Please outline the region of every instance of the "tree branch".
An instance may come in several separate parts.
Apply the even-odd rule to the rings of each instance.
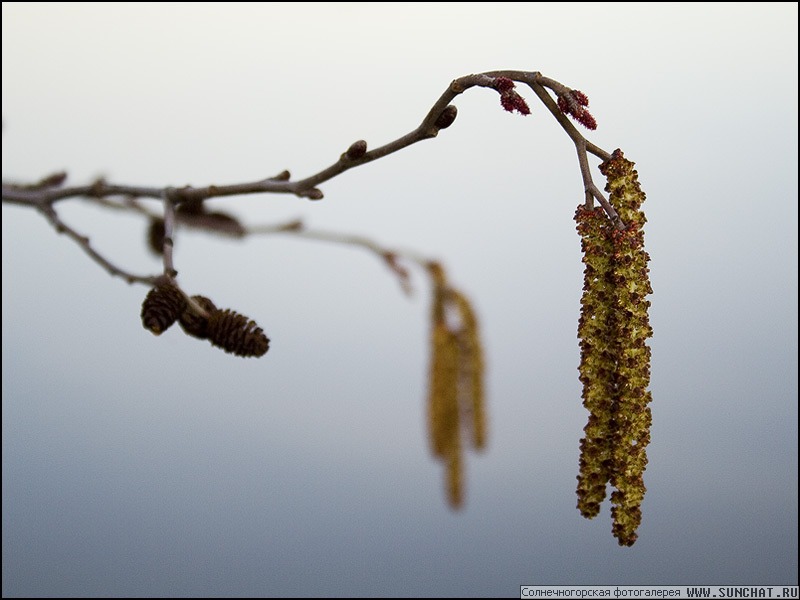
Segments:
[[[589,101],[585,95],[537,72],[500,70],[463,76],[452,81],[414,130],[382,146],[369,150],[365,141],[357,140],[331,165],[303,179],[292,181],[288,170],[254,182],[226,185],[187,186],[180,188],[119,185],[100,179],[89,185],[64,187],[66,173],[54,173],[33,184],[2,183],[2,201],[7,203],[31,207],[43,214],[58,232],[67,234],[96,262],[112,275],[121,277],[130,283],[141,283],[151,286],[163,276],[173,281],[177,274],[173,261],[174,229],[180,224],[216,233],[238,236],[269,232],[287,233],[306,238],[360,246],[379,255],[399,277],[404,290],[409,291],[408,272],[396,262],[399,257],[424,265],[428,260],[407,251],[387,250],[365,237],[307,230],[300,223],[269,228],[247,228],[228,215],[208,212],[202,203],[210,198],[261,193],[287,193],[312,200],[323,199],[323,193],[318,186],[346,171],[392,154],[418,142],[436,137],[440,131],[453,124],[458,110],[450,103],[459,95],[474,87],[490,88],[499,93],[502,107],[509,112],[531,113],[527,103],[515,90],[515,81],[530,87],[575,144],[588,208],[597,199],[617,228],[623,228],[624,224],[615,210],[592,180],[588,159],[588,152],[605,161],[612,155],[587,140],[569,120],[567,114],[591,130],[597,125],[585,108]],[[88,239],[61,221],[53,207],[54,203],[71,198],[83,198],[113,209],[136,210],[164,228],[158,242],[163,264],[163,275],[136,275],[116,266],[91,246]],[[153,213],[140,203],[139,199],[159,199],[163,205],[162,214]],[[550,93],[555,93],[558,103]]]
[[[74,197],[106,198],[116,196],[163,199],[167,193],[175,207],[186,202],[201,202],[211,198],[260,193],[286,193],[313,200],[321,200],[324,196],[318,186],[346,171],[394,153],[420,141],[436,137],[441,129],[448,127],[455,120],[456,108],[449,109],[452,100],[472,87],[495,88],[501,95],[501,102],[507,111],[517,110],[523,114],[530,112],[524,100],[512,89],[514,81],[527,84],[545,105],[575,144],[578,151],[585,192],[598,199],[619,227],[619,218],[592,182],[585,156],[588,151],[604,160],[610,159],[610,154],[586,140],[572,124],[546,90],[550,89],[560,98],[571,98],[576,91],[537,72],[502,70],[464,76],[454,80],[434,104],[418,127],[393,141],[370,151],[362,140],[357,141],[331,165],[317,173],[293,182],[288,171],[253,182],[227,185],[207,185],[198,187],[164,188],[110,184],[102,179],[86,186],[60,187],[63,180],[52,182],[44,180],[40,185],[26,186],[3,184],[2,200],[11,204],[41,206]],[[510,88],[500,84],[505,81],[511,82]]]

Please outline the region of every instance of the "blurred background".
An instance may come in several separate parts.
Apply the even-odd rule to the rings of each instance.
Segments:
[[[465,506],[456,512],[447,503],[443,466],[430,456],[426,418],[430,285],[413,267],[411,297],[377,257],[357,247],[277,235],[231,240],[185,230],[176,237],[175,260],[183,287],[256,319],[273,341],[263,359],[236,358],[172,330],[156,338],[142,328],[139,312],[146,288],[113,278],[29,208],[2,206],[3,596],[518,596],[520,584],[798,584],[797,403],[797,4],[793,3],[2,3],[3,180],[32,181],[63,168],[74,185],[102,176],[115,183],[155,186],[244,183],[289,170],[299,179],[330,165],[357,138],[377,147],[414,129],[453,78],[490,69],[535,70],[585,92],[600,127],[586,137],[608,151],[619,147],[636,163],[644,192],[651,279],[653,425],[639,542],[623,549],[612,536],[609,504],[590,522],[575,510],[578,445],[587,414],[581,404],[576,331],[582,282],[580,246],[572,215],[584,196],[573,144],[526,87],[532,116],[505,113],[492,90],[475,89],[457,98],[458,120],[437,137],[322,184],[326,199],[314,203],[284,194],[212,200],[211,204],[254,225],[302,218],[309,228],[363,236],[443,262],[452,283],[471,299],[479,321],[486,359],[487,448],[465,456]],[[137,274],[158,273],[161,262],[145,249],[145,221],[73,200],[57,204],[60,216],[113,262]]]

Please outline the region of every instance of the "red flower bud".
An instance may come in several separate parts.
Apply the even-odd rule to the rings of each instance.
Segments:
[[[590,130],[597,130],[597,124],[595,118],[587,110],[583,110],[576,118],[576,120]]]
[[[585,107],[588,106],[588,96],[577,90],[570,90],[569,92],[559,95],[557,99],[557,103],[558,107],[561,112],[570,116],[588,129],[593,130],[597,129],[597,124],[594,118]]]
[[[582,106],[588,106],[589,102],[588,97],[582,92],[578,90],[572,90],[571,94],[575,101]]]
[[[512,91],[501,94],[501,104],[504,109],[509,112],[516,111],[523,115],[527,115],[530,114],[530,110],[525,100],[516,92],[512,90]]]
[[[492,87],[493,87],[502,94],[510,91],[514,89],[515,85],[514,81],[506,77],[498,77],[493,80]]]

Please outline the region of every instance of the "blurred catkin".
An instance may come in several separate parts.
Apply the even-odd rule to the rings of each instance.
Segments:
[[[443,270],[438,263],[430,263],[427,268],[432,282],[431,335],[428,406],[428,420],[431,449],[434,456],[445,464],[447,498],[452,508],[459,508],[463,503],[463,450],[462,429],[471,431],[471,446],[478,449],[484,448],[486,437],[485,410],[483,404],[483,358],[476,318],[469,302],[461,293],[449,287]]]

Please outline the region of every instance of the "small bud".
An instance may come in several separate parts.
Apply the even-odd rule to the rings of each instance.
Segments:
[[[492,87],[493,87],[502,94],[510,91],[514,89],[515,85],[514,81],[509,78],[505,77],[498,77],[493,80]]]
[[[104,196],[106,188],[106,183],[104,178],[100,177],[93,182],[87,195],[89,197],[101,198]]]
[[[586,108],[589,102],[587,96],[578,90],[570,90],[569,92],[559,95],[557,101],[558,108],[561,112],[570,116],[578,122],[588,129],[593,130],[597,129],[597,123],[593,116]]]
[[[302,231],[304,228],[304,222],[300,219],[296,219],[279,226],[278,231]]]
[[[576,115],[576,120],[590,130],[597,130],[597,123],[594,117],[587,110],[583,110],[577,117]]]
[[[273,181],[287,181],[290,179],[291,175],[289,171],[285,170],[280,173],[270,178],[269,179]]]
[[[198,218],[193,221],[196,225],[201,225],[211,230],[237,237],[242,237],[247,233],[245,228],[234,216],[223,212],[216,211],[203,214]]]
[[[445,129],[449,127],[455,121],[457,114],[457,107],[454,105],[448,105],[440,114],[436,120],[435,125],[436,129]]]
[[[366,153],[367,149],[367,142],[363,140],[359,140],[350,145],[350,146],[346,152],[346,157],[351,160],[355,160],[360,158]]]
[[[509,112],[513,112],[516,111],[523,115],[527,115],[531,112],[525,100],[516,92],[512,90],[501,94],[501,104],[504,109]]]
[[[569,114],[569,104],[565,96],[559,95],[557,100],[557,104],[560,111],[565,114]]]
[[[36,183],[30,186],[24,186],[30,189],[43,189],[61,186],[67,179],[67,172],[55,172],[43,178]]]
[[[181,202],[177,207],[177,212],[184,214],[196,215],[205,213],[205,206],[203,200],[191,199]]]
[[[157,218],[152,218],[148,227],[147,238],[148,246],[151,251],[158,256],[163,255],[163,250],[165,231],[163,219]]]
[[[298,194],[300,197],[304,197],[310,200],[320,200],[324,198],[323,192],[317,188],[311,188],[311,189],[303,191]]]
[[[582,92],[578,90],[572,90],[572,97],[582,106],[588,106],[589,102],[588,97]]]

